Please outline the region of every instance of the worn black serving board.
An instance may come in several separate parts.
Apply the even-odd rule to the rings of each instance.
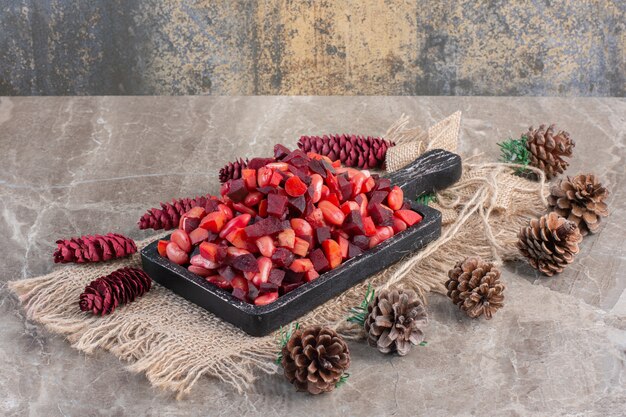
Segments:
[[[441,232],[441,213],[432,208],[412,203],[412,208],[423,216],[423,221],[385,241],[361,255],[345,262],[335,269],[325,273],[312,282],[304,284],[268,305],[257,306],[238,300],[228,292],[217,287],[158,254],[156,241],[145,247],[141,252],[143,268],[153,280],[253,336],[263,336],[294,320],[374,274],[386,268],[408,254],[420,249],[439,237]],[[407,200],[411,201],[422,194],[445,188],[456,182],[461,177],[461,161],[458,155],[437,149],[426,152],[410,165],[389,175],[392,183],[401,187]]]

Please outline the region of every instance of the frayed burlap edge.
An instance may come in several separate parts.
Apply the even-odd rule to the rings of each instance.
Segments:
[[[215,377],[241,391],[249,390],[260,371],[270,374],[279,370],[274,363],[278,348],[276,335],[259,338],[250,337],[238,329],[156,284],[144,297],[106,317],[94,317],[80,311],[77,304],[78,296],[90,281],[123,266],[140,266],[139,254],[129,258],[104,264],[59,267],[46,276],[10,282],[9,287],[19,298],[29,319],[42,324],[53,333],[64,335],[76,349],[89,354],[101,348],[130,363],[128,369],[135,372],[143,372],[153,386],[176,392],[179,398],[187,393],[203,375]],[[416,254],[408,254],[404,260],[347,291],[301,318],[300,323],[330,325],[349,338],[362,338],[362,330],[345,321],[348,308],[359,304],[368,285],[378,288],[393,285],[415,289],[421,294],[430,291],[443,292],[447,271],[458,260],[470,255],[479,255],[497,262],[518,257],[515,245],[517,231],[530,217],[545,211],[545,188],[543,175],[538,171],[541,181],[537,183],[513,176],[510,164],[465,164],[462,178],[456,185],[440,193],[434,207],[442,211],[444,224],[441,238]],[[388,163],[395,158],[392,169],[398,169],[426,150],[436,147],[456,151],[461,115],[457,112],[424,132],[418,128],[408,128],[409,119],[404,116],[388,131],[387,136],[399,145],[390,149]],[[154,236],[137,244],[141,248],[160,236]]]

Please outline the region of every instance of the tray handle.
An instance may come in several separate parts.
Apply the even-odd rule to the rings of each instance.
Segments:
[[[414,161],[405,167],[386,176],[390,179],[392,184],[401,187],[404,193],[405,198],[413,200],[425,193],[429,193],[446,188],[452,185],[460,179],[462,172],[462,165],[460,156],[451,152],[441,149],[434,149],[428,151],[421,155]]]

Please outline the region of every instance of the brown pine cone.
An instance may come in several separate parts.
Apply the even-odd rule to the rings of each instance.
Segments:
[[[241,178],[241,171],[248,165],[248,159],[243,160],[241,158],[233,162],[230,162],[220,169],[219,174],[219,179],[221,183],[224,183],[231,179],[237,179]]]
[[[382,353],[391,353],[396,352],[403,357],[410,351],[412,345],[417,345],[424,340],[424,335],[422,330],[426,325],[428,321],[427,313],[423,304],[414,291],[395,290],[383,290],[368,304],[368,315],[365,321],[364,328],[368,335],[368,342],[370,346],[375,347]]]
[[[99,315],[103,316],[112,313],[118,305],[123,304],[130,303],[150,290],[151,286],[151,280],[147,274],[143,271],[135,268],[126,267],[117,270],[106,276],[101,277],[91,282],[80,296],[79,306],[82,311],[90,311],[95,315]]]
[[[528,260],[531,266],[548,276],[562,272],[565,266],[573,262],[574,257],[579,251],[578,245],[582,240],[582,236],[575,223],[559,216],[555,211],[536,219],[532,219],[529,226],[523,227],[518,234],[519,239],[517,245],[520,251]]]
[[[449,280],[445,284],[448,290],[447,295],[461,309],[465,311],[469,317],[476,318],[484,314],[486,319],[491,319],[494,313],[499,309],[503,307],[503,302],[504,298],[503,293],[505,286],[499,281],[500,277],[500,271],[491,263],[485,262],[479,257],[469,257],[457,263],[448,273]]]
[[[140,229],[168,230],[178,227],[181,216],[194,207],[199,206],[205,208],[208,213],[216,210],[219,203],[214,197],[207,195],[193,198],[174,199],[171,203],[160,203],[161,209],[153,208],[147,211],[140,219],[138,223]]]
[[[68,262],[80,263],[106,261],[108,260],[127,256],[136,252],[137,248],[133,240],[120,234],[109,233],[106,235],[88,235],[78,238],[74,238],[56,241],[58,246],[53,256],[55,263],[70,263]]]
[[[609,195],[608,191],[596,178],[593,174],[581,174],[572,178],[568,177],[552,187],[551,194],[548,198],[548,202],[550,206],[558,215],[566,218],[576,224],[583,236],[597,231],[600,225],[601,217],[606,217],[609,213],[607,205],[604,201]]]
[[[378,168],[383,168],[388,147],[396,146],[394,142],[389,141],[376,137],[366,137],[358,135],[343,135],[303,136],[298,140],[298,147],[306,152],[313,152],[327,156],[333,161],[339,160],[346,166],[353,167],[357,167],[361,169]]]
[[[561,131],[555,134],[555,125],[553,124],[546,129],[546,125],[542,125],[536,130],[531,127],[525,135],[527,140],[527,147],[530,153],[530,164],[535,167],[540,168],[546,175],[548,180],[562,173],[568,167],[569,163],[564,160],[563,157],[571,157],[575,143],[570,137],[569,132]]]
[[[282,350],[282,358],[281,363],[284,369],[284,376],[300,391],[307,391],[312,394],[318,394],[332,391],[350,365],[350,354],[347,344],[335,331],[327,327],[311,326],[303,329],[297,329]]]

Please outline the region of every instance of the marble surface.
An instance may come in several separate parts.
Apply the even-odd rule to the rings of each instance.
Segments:
[[[55,98],[0,98],[0,235],[3,239],[0,303],[0,416],[234,415],[279,415],[408,416],[493,415],[502,416],[623,416],[626,412],[626,331],[625,150],[626,99],[345,97],[115,97]],[[553,121],[566,128],[577,142],[570,172],[594,171],[611,189],[610,207],[613,213],[597,235],[586,238],[576,262],[559,277],[544,279],[522,264],[507,265],[502,276],[507,286],[505,307],[490,321],[472,321],[460,314],[445,297],[433,294],[428,297],[432,321],[427,333],[428,345],[402,358],[383,356],[361,343],[350,343],[354,358],[349,382],[331,395],[315,397],[295,393],[279,376],[262,376],[252,391],[242,395],[212,379],[203,379],[186,400],[177,402],[171,394],[151,388],[144,376],[126,372],[123,363],[104,351],[88,356],[71,349],[67,342],[28,321],[3,283],[9,280],[40,275],[58,267],[50,261],[57,237],[117,231],[138,239],[150,235],[136,228],[136,221],[146,208],[168,198],[218,191],[217,168],[237,156],[266,155],[277,141],[294,147],[298,135],[350,131],[379,135],[403,112],[412,116],[415,125],[427,126],[458,109],[463,111],[461,153],[482,153],[487,160],[497,158],[496,142],[525,131],[528,125]]]

